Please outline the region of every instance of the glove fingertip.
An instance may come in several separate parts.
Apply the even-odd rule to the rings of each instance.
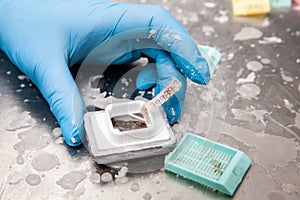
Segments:
[[[74,126],[74,131],[70,136],[68,133],[67,134],[65,129],[63,129],[63,134],[65,141],[69,146],[74,146],[72,147],[79,146],[81,143],[82,145],[83,135],[83,125],[79,125],[81,126],[75,128]]]
[[[166,113],[167,113],[167,117],[170,124],[174,124],[178,119],[181,113],[181,109],[179,104],[171,107],[170,107],[163,105],[163,107]]]
[[[63,136],[64,138],[66,143],[70,146],[77,146],[81,144],[83,140],[84,134],[84,126],[83,117],[86,111],[84,102],[83,101],[77,89],[74,88],[74,92],[72,96],[71,97],[61,98],[61,100],[57,103],[55,107],[51,107],[61,127]]]

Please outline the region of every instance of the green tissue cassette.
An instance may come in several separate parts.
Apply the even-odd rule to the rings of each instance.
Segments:
[[[238,187],[251,164],[251,160],[247,157],[245,153],[233,148],[214,142],[193,134],[187,133],[176,148],[168,155],[166,156],[165,163],[165,168],[166,170],[177,174],[186,178],[197,182],[201,184],[217,190],[228,195],[232,196]]]

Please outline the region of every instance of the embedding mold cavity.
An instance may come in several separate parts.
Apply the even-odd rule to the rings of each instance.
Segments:
[[[176,140],[164,114],[162,110],[159,106],[154,106],[148,111],[149,120],[141,113],[141,109],[146,102],[137,100],[138,101],[133,101],[111,104],[106,107],[104,111],[91,112],[85,113],[85,127],[87,135],[88,148],[95,161],[100,164],[105,164],[150,156],[166,154],[170,152],[174,147]]]

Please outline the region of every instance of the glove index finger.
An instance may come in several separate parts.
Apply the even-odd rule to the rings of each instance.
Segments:
[[[118,4],[114,3],[111,7],[107,8],[107,12],[110,18],[103,17],[100,19],[106,19],[106,23],[111,24],[113,28],[111,31],[112,35],[111,39],[120,38],[124,40],[134,40],[141,41],[136,43],[141,43],[144,45],[137,45],[138,48],[152,48],[156,45],[166,51],[170,53],[171,57],[181,72],[192,81],[202,84],[206,84],[210,79],[210,74],[208,64],[199,51],[197,46],[189,34],[184,28],[170,13],[160,6],[141,4],[124,4],[120,3]],[[100,26],[96,28],[99,32],[103,31]],[[154,46],[151,42],[152,40],[155,45]],[[97,13],[95,17],[99,17]]]

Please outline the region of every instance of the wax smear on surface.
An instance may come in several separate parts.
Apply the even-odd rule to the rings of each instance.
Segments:
[[[246,27],[242,28],[240,32],[236,34],[235,35],[233,40],[236,41],[236,40],[241,41],[253,39],[257,39],[261,37],[262,37],[263,33],[259,29],[252,27]]]
[[[256,121],[262,123],[265,127],[266,125],[266,121],[264,119],[265,116],[271,114],[266,110],[260,110],[248,109],[244,110],[233,108],[232,107],[231,111],[234,116],[235,119],[238,120],[243,121],[250,122],[254,121],[253,120],[254,117]]]
[[[285,200],[285,197],[283,196],[284,195],[278,192],[271,192],[269,193],[268,194],[268,199],[271,200]]]
[[[98,173],[92,173],[89,177],[90,182],[95,184],[100,183],[100,174]]]
[[[288,101],[290,100],[284,99],[283,100],[284,104],[285,108],[286,108],[292,113],[295,115],[294,124],[288,125],[288,127],[289,127],[293,126],[298,128],[299,130],[300,128],[300,110],[299,108],[298,112],[294,109],[293,108],[294,106]]]
[[[242,98],[250,100],[252,99],[256,99],[258,95],[259,95],[261,91],[260,87],[259,87],[256,85],[252,83],[248,83],[241,85],[237,90],[237,91],[241,96]]]
[[[284,68],[280,68],[280,74],[283,80],[287,82],[292,82],[295,80],[290,76],[286,75],[286,74],[283,69]]]
[[[252,113],[251,114],[255,117],[258,122],[261,122],[265,127],[266,125],[266,121],[264,120],[264,116],[267,115],[271,114],[266,110],[254,110],[250,112]]]
[[[290,195],[293,194],[299,194],[300,190],[300,174],[299,163],[298,163],[295,161],[289,161],[286,166],[278,167],[274,170],[273,174],[275,175],[277,179],[280,184],[281,190],[286,193]]]
[[[239,84],[245,83],[249,83],[254,82],[254,81],[256,77],[255,73],[253,72],[252,72],[245,78],[239,78],[236,83]]]
[[[49,134],[43,133],[42,134],[39,130],[33,129],[32,130],[23,132],[17,135],[22,140],[13,146],[13,147],[17,152],[18,150],[18,154],[16,158],[16,161],[18,165],[24,164],[24,160],[23,155],[25,152],[25,150],[39,150],[44,148],[49,145],[51,141],[51,136],[50,138]]]
[[[297,155],[297,151],[295,147],[295,142],[293,139],[261,133],[254,132],[250,130],[244,128],[228,125],[230,124],[225,124],[223,131],[226,135],[229,135],[233,137],[237,140],[244,143],[247,146],[252,147],[247,154],[253,160],[254,160],[265,168],[266,170],[271,171],[276,167],[283,166],[290,161],[294,160]]]
[[[8,176],[7,181],[8,183],[13,185],[18,183],[25,178],[24,177],[20,172],[14,171],[16,172],[13,172]]]
[[[18,117],[12,121],[8,127],[6,127],[6,130],[10,131],[14,131],[20,129],[27,128],[32,126],[37,122],[30,116],[30,112],[26,111],[23,111]]]
[[[282,43],[283,41],[281,38],[274,36],[270,37],[263,37],[263,40],[261,40],[257,41],[261,44],[271,44]]]
[[[73,171],[65,175],[59,180],[55,183],[66,189],[75,189],[78,183],[79,183],[87,177],[87,175],[82,172],[78,171]]]
[[[18,136],[21,140],[20,142],[14,145],[14,149],[16,150],[20,153],[24,153],[25,150],[38,150],[43,148],[49,145],[51,141],[49,134],[43,133],[37,130],[31,130],[29,131],[23,132],[18,135]]]

